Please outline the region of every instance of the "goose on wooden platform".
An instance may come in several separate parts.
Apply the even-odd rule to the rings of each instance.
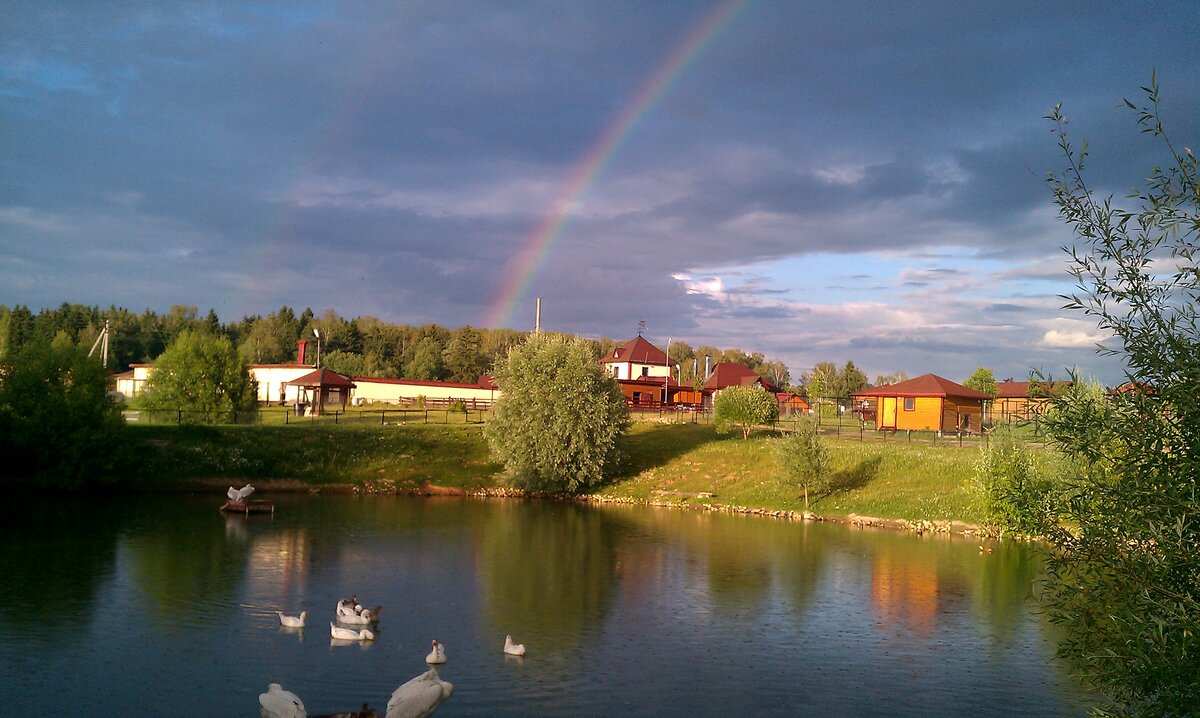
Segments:
[[[230,501],[239,502],[245,502],[248,497],[255,492],[255,488],[251,485],[247,484],[240,489],[235,489],[234,487],[230,486],[227,491],[227,496]]]

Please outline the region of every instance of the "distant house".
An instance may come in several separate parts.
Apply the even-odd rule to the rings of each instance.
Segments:
[[[798,394],[784,391],[786,392],[776,392],[776,397],[779,407],[779,412],[781,416],[786,416],[796,414],[806,414],[810,411],[811,406],[805,398]]]
[[[356,386],[352,393],[352,402],[357,405],[368,403],[388,403],[414,405],[424,402],[428,405],[447,405],[459,400],[468,408],[488,408],[501,393],[490,376],[482,375],[476,383],[464,383],[356,376],[353,380]]]
[[[1017,421],[1031,419],[1043,413],[1052,401],[1053,396],[1069,386],[1069,382],[1013,382],[997,382],[997,394],[991,404],[989,418],[999,421]]]
[[[875,422],[877,430],[927,430],[942,433],[962,431],[977,432],[981,427],[984,403],[989,396],[933,374],[926,374],[921,376],[894,384],[870,388],[854,393],[853,398],[856,404],[875,404]]]
[[[745,365],[733,362],[719,362],[713,368],[703,388],[714,393],[731,386],[752,386],[757,385],[772,393],[777,393],[781,390]]]
[[[640,336],[638,336],[615,350],[611,356],[604,357],[600,360],[610,375],[619,380],[626,380],[655,378],[664,379],[669,377],[671,368],[667,354]]]

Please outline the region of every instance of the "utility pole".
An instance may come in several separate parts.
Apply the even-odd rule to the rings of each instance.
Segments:
[[[107,367],[109,348],[109,342],[110,324],[107,318],[103,328],[89,351],[88,356],[91,357],[99,345],[101,349],[102,366]]]

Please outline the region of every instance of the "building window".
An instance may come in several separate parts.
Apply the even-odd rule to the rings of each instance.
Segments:
[[[649,368],[650,367],[644,366],[641,369],[641,376],[643,377],[647,377]]]
[[[915,398],[904,398],[904,411],[915,411]]]

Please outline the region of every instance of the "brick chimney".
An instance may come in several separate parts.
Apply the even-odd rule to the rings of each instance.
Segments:
[[[306,340],[298,340],[297,360],[297,364],[302,365],[306,365]]]

